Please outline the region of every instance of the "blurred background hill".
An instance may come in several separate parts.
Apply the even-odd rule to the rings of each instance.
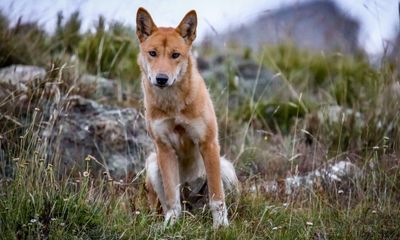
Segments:
[[[305,48],[320,51],[338,51],[348,53],[354,53],[361,48],[358,43],[358,38],[360,31],[360,22],[346,14],[331,1],[313,1],[302,4],[298,4],[270,11],[266,11],[253,21],[245,23],[238,27],[230,30],[221,36],[215,37],[215,43],[221,45],[225,43],[237,44],[238,46],[250,47],[256,50],[265,44],[276,45],[276,44],[289,43],[299,48]]]

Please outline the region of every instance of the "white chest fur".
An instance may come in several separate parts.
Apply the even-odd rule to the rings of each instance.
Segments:
[[[166,118],[152,121],[150,124],[152,131],[156,138],[160,139],[163,143],[168,145],[175,149],[179,161],[180,177],[182,182],[191,182],[205,175],[204,163],[203,163],[201,155],[199,151],[199,144],[204,138],[206,134],[206,123],[202,118],[190,119],[179,117],[174,118]]]
[[[206,124],[203,118],[188,119],[183,117],[175,117],[173,118],[167,118],[154,120],[150,124],[153,134],[157,137],[161,139],[164,143],[176,146],[180,143],[182,135],[177,132],[176,129],[178,127],[184,129],[184,134],[190,138],[193,142],[193,143],[197,144],[205,137],[206,131]]]

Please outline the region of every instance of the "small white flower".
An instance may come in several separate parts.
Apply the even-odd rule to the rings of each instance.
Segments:
[[[35,219],[31,219],[30,222],[32,223],[36,223],[38,221]]]

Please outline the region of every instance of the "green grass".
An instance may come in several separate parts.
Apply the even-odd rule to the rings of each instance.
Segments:
[[[161,216],[150,212],[147,208],[141,178],[132,184],[121,185],[108,179],[94,179],[92,175],[75,178],[71,177],[62,182],[56,180],[52,166],[45,166],[38,156],[31,159],[18,159],[14,161],[16,171],[14,178],[2,182],[2,195],[0,199],[0,228],[3,239],[25,238],[78,239],[162,239],[178,238],[189,239],[368,239],[398,239],[400,235],[398,227],[400,223],[400,212],[396,200],[399,195],[398,169],[394,178],[378,170],[370,173],[373,179],[366,178],[357,183],[357,189],[346,191],[342,195],[321,191],[304,192],[295,197],[275,196],[253,193],[244,190],[236,201],[231,201],[229,209],[231,224],[228,228],[216,230],[211,229],[212,220],[207,209],[197,209],[191,213],[185,212],[177,224],[164,230]]]
[[[207,77],[219,122],[222,152],[233,160],[242,185],[241,195],[237,198],[231,197],[228,203],[231,226],[214,231],[208,207],[184,212],[183,216],[174,227],[163,229],[163,216],[148,209],[143,183],[145,178],[141,174],[118,181],[93,169],[93,158],[77,159],[77,170],[67,175],[60,175],[60,157],[55,154],[49,159],[47,152],[50,144],[57,144],[57,139],[45,139],[39,132],[44,128],[51,128],[65,109],[63,102],[54,103],[54,92],[49,92],[46,86],[51,85],[62,98],[76,93],[99,101],[99,96],[93,96],[91,88],[82,88],[76,80],[79,75],[87,73],[119,79],[120,88],[125,90],[126,99],[113,99],[103,104],[137,107],[138,103],[131,99],[140,99],[139,71],[135,61],[138,49],[133,30],[118,23],[107,24],[100,17],[95,32],[80,34],[80,15],[74,12],[65,23],[59,20],[55,35],[50,37],[35,23],[10,27],[6,17],[0,17],[0,67],[16,64],[30,64],[48,67],[48,75],[44,81],[30,85],[26,93],[10,92],[0,103],[0,239],[317,239],[400,239],[400,210],[397,205],[400,198],[399,160],[400,156],[400,121],[398,104],[400,97],[393,87],[399,80],[392,66],[385,63],[378,67],[371,66],[366,56],[347,56],[336,53],[318,53],[299,50],[291,46],[268,47],[262,52],[256,54],[248,49],[229,49],[223,54],[227,58],[221,63],[224,81],[217,76]],[[262,184],[268,180],[282,181],[285,177],[304,174],[328,163],[344,159],[350,160],[362,169],[364,175],[352,181],[327,185],[318,182],[313,190],[302,190],[292,196],[281,192],[267,193],[262,190]],[[258,62],[271,69],[283,86],[273,95],[256,97],[242,90],[234,81],[239,74],[235,66],[238,52],[243,53],[241,58]],[[321,117],[332,105],[344,109],[336,121]],[[216,49],[208,48],[205,56],[211,59],[219,54]],[[22,94],[26,94],[27,102],[18,101]],[[31,31],[21,31],[30,27]]]

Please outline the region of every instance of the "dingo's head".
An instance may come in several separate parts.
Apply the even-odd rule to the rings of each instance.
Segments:
[[[139,8],[137,12],[136,23],[137,29],[136,33],[140,42],[140,53],[138,59],[139,64],[143,72],[152,85],[162,88],[171,86],[175,83],[180,81],[187,69],[190,56],[191,45],[196,36],[197,16],[195,11],[193,10],[187,13],[179,25],[175,28],[156,27],[149,13],[143,8]]]

